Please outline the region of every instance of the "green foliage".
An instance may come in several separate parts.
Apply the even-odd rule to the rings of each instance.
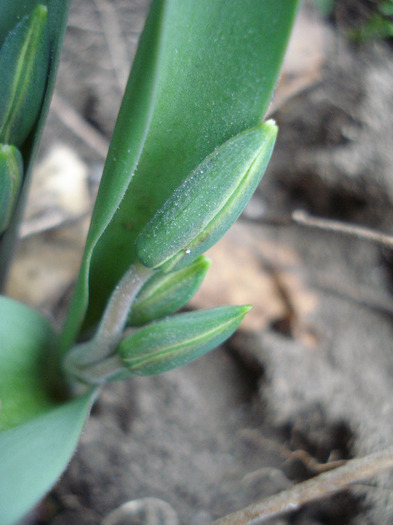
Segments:
[[[262,122],[274,89],[299,0],[226,0],[153,0],[119,113],[96,202],[76,288],[64,329],[59,335],[41,314],[8,298],[0,297],[0,523],[12,525],[48,490],[64,468],[74,448],[96,392],[93,385],[130,376],[158,374],[187,363],[214,348],[234,332],[250,306],[223,306],[208,310],[172,315],[194,295],[211,264],[201,254],[221,238],[239,215],[259,183],[271,155],[278,129],[272,121]],[[53,88],[69,5],[69,0],[26,1],[22,0],[0,0],[0,233],[0,275],[4,278],[28,182]]]
[[[54,483],[68,462],[75,447],[92,401],[92,394],[64,404],[52,397],[48,382],[53,371],[49,370],[50,356],[59,340],[51,324],[36,311],[8,298],[0,296],[0,397],[1,401],[0,420],[0,524],[10,525],[22,517],[29,509]]]
[[[13,525],[25,515],[54,484],[69,461],[74,451],[91,406],[93,399],[93,394],[80,397],[57,406],[52,406],[38,416],[20,425],[0,433],[0,516],[2,525]]]
[[[153,1],[123,100],[103,174],[77,285],[64,333],[63,352],[79,337],[81,328],[89,329],[97,323],[112,291],[126,270],[135,260],[135,241],[144,227],[177,187],[211,153],[231,138],[260,124],[270,102],[297,7],[297,0],[253,0],[218,2],[206,0]]]
[[[375,2],[375,6],[367,21],[365,22],[359,27],[350,31],[350,37],[359,41],[364,41],[372,39],[385,39],[393,37],[393,0],[388,0],[380,2]]]
[[[0,339],[1,343],[0,362],[0,397],[1,401],[0,420],[0,431],[9,428],[51,408],[54,404],[49,395],[47,385],[42,379],[49,354],[53,351],[57,341],[57,337],[51,324],[36,311],[8,298],[0,296]]]

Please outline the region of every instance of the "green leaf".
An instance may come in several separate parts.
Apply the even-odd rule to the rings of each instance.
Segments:
[[[393,16],[393,2],[392,0],[388,0],[384,2],[383,2],[379,5],[378,6],[379,11],[384,15],[387,17],[389,16]]]
[[[50,356],[58,342],[57,335],[48,321],[36,311],[11,299],[0,296],[0,452],[0,524],[10,525],[23,516],[45,493],[62,473],[75,447],[83,425],[89,411],[94,393],[63,404],[52,396],[50,381],[53,370],[49,369]]]
[[[1,525],[12,525],[19,520],[39,501],[58,479],[68,463],[75,448],[92,403],[92,394],[75,399],[48,411],[23,424],[0,433],[0,513]]]
[[[202,256],[185,268],[175,272],[169,273],[159,272],[150,279],[142,289],[133,304],[130,316],[129,315],[128,326],[140,326],[176,312],[188,302],[196,292],[201,284],[210,266],[210,261],[206,257]]]
[[[117,352],[123,365],[134,375],[139,375],[143,376],[159,374],[186,364],[199,357],[216,347],[228,338],[236,329],[245,315],[250,310],[251,306],[224,306],[220,307],[175,315],[143,327],[129,336],[124,338],[118,348]]]
[[[145,266],[155,268],[160,267],[165,271],[184,266],[203,253],[218,241],[235,221],[243,210],[254,192],[264,173],[272,153],[277,132],[277,126],[271,120],[255,128],[242,133],[231,139],[206,158],[184,181],[171,195],[142,231],[136,242],[137,256]]]
[[[272,95],[299,0],[229,0],[222,2],[207,0],[155,0],[153,4],[133,68],[112,140],[76,290],[64,333],[64,351],[77,338],[84,318],[86,329],[96,324],[112,290],[135,258],[135,240],[155,213],[192,170],[217,148],[232,137],[261,123]]]
[[[41,4],[34,9],[31,14],[23,18],[9,33],[0,50],[0,142],[20,147],[30,132],[38,116],[41,106],[47,80],[47,74],[49,66],[49,37],[47,19],[47,7]]]
[[[7,229],[18,197],[23,176],[23,159],[18,149],[14,146],[0,144],[0,234]]]
[[[48,15],[48,27],[50,47],[50,60],[49,69],[45,80],[46,86],[39,115],[29,135],[20,148],[22,154],[24,167],[24,180],[20,198],[8,229],[0,238],[0,289],[5,281],[9,263],[12,254],[18,227],[26,200],[33,163],[37,154],[44,123],[49,109],[50,101],[52,95],[62,47],[71,0],[28,0],[0,0],[0,44],[3,44],[10,30],[15,27],[20,19],[33,11],[36,6],[42,4],[47,7]]]
[[[55,402],[48,393],[48,385],[45,379],[47,375],[47,362],[57,342],[57,336],[49,322],[36,311],[20,303],[0,295],[0,397],[1,401],[0,420],[0,430],[4,430],[29,419],[53,407]]]
[[[63,337],[60,355],[68,350],[76,338],[87,309],[89,298],[89,274],[92,255],[98,241],[107,227],[122,200],[139,161],[151,120],[154,101],[156,95],[157,73],[160,61],[162,32],[161,25],[166,0],[159,2],[153,2],[144,30],[139,43],[138,50],[123,98],[105,165],[103,174],[93,213],[81,267],[73,299],[63,332]],[[102,274],[109,275],[115,265],[113,259],[106,262],[107,266],[102,268]]]

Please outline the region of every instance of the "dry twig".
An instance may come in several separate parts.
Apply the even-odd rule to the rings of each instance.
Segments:
[[[70,104],[55,92],[52,99],[51,107],[63,124],[71,130],[75,135],[81,139],[102,157],[105,160],[109,146],[108,140],[81,116]]]
[[[362,481],[387,469],[393,468],[393,446],[382,451],[374,453],[364,457],[348,461],[345,465],[319,475],[304,482],[300,483],[289,489],[251,505],[239,511],[230,514],[213,522],[211,525],[257,525],[279,515],[296,510],[306,504],[329,496],[346,488],[351,484]]]
[[[129,71],[129,64],[130,62],[127,51],[127,47],[124,40],[116,12],[116,8],[107,0],[93,0],[100,18],[105,38],[106,43],[119,89],[122,93],[126,84]]]
[[[302,210],[295,210],[289,217],[266,217],[261,219],[262,223],[274,226],[284,226],[299,225],[305,227],[341,234],[376,243],[391,249],[393,248],[393,235],[385,234],[366,227],[350,224],[335,220],[315,217]]]

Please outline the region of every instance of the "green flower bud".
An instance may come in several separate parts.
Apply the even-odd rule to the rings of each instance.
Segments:
[[[23,18],[7,36],[0,50],[0,143],[21,146],[31,130],[38,116],[41,107],[46,84],[49,64],[49,36],[47,24],[47,7],[39,4],[31,13]]]
[[[245,315],[250,310],[251,306],[224,306],[215,308],[180,314],[157,321],[140,329],[123,339],[118,347],[117,354],[123,365],[134,375],[139,375],[143,376],[159,374],[186,364],[199,357],[216,347],[229,337],[236,329]]]
[[[176,272],[168,273],[159,272],[152,277],[143,287],[133,304],[130,316],[128,322],[128,326],[140,326],[171,314],[175,312],[185,305],[195,294],[202,282],[211,264],[207,257],[201,256],[190,265]]]
[[[23,176],[23,162],[21,154],[17,148],[13,146],[0,144],[0,233],[4,232],[8,226],[18,197]]]
[[[277,134],[277,126],[270,120],[257,127],[235,136],[213,152],[196,168],[172,194],[142,231],[136,241],[136,253],[141,262],[148,267],[171,271],[185,266],[217,242],[235,221],[243,210],[257,187],[270,159]]]

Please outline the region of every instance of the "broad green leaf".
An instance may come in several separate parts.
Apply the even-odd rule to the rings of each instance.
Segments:
[[[87,309],[89,298],[89,277],[91,257],[98,241],[112,219],[113,215],[120,205],[140,158],[150,123],[156,94],[157,74],[159,68],[162,43],[162,28],[166,1],[153,2],[139,43],[138,50],[123,98],[106,161],[102,178],[94,209],[76,288],[63,333],[63,339],[60,353],[67,351],[76,338]],[[106,268],[101,268],[104,276],[112,272],[113,259]]]
[[[92,401],[92,395],[86,395],[51,409],[44,413],[25,423],[0,433],[0,524],[5,525],[13,525],[25,515],[45,494],[57,480],[67,465],[76,446],[85,421],[89,413]]]
[[[176,312],[190,300],[196,292],[201,284],[210,266],[210,260],[202,256],[187,267],[175,272],[169,273],[159,272],[150,279],[141,290],[132,306],[128,322],[128,326],[140,326]]]
[[[71,0],[17,0],[0,0],[0,45],[3,43],[8,33],[18,22],[22,17],[32,12],[35,7],[40,4],[47,6],[48,12],[48,27],[50,46],[50,62],[46,82],[46,87],[39,116],[26,140],[20,148],[22,154],[24,166],[24,181],[20,198],[8,229],[0,238],[0,287],[4,284],[11,255],[13,251],[17,230],[26,200],[33,163],[37,154],[44,123],[49,109],[50,101],[53,92],[56,74],[58,68],[61,50],[65,32]]]
[[[51,396],[53,389],[49,382],[52,377],[53,370],[49,370],[50,356],[58,342],[57,336],[49,322],[36,311],[14,300],[0,296],[0,490],[0,525],[10,525],[20,518],[38,501],[60,476],[71,456],[90,408],[93,394],[63,403]]]
[[[18,302],[0,295],[0,397],[1,401],[0,418],[0,431],[14,426],[44,412],[55,405],[54,400],[50,397],[47,383],[49,358],[57,342],[57,335],[48,321],[36,311]]]
[[[123,339],[118,348],[117,352],[122,363],[133,375],[139,375],[143,376],[159,374],[184,365],[212,350],[228,338],[236,330],[246,313],[250,310],[251,306],[223,306],[219,307],[174,315],[145,326]]]
[[[93,326],[99,318],[111,291],[135,258],[135,240],[143,228],[170,195],[203,159],[232,137],[261,123],[272,95],[299,0],[222,0],[157,0],[152,3],[151,12],[141,42],[113,136],[74,298],[64,333],[64,351],[76,339],[86,313],[85,328]]]

